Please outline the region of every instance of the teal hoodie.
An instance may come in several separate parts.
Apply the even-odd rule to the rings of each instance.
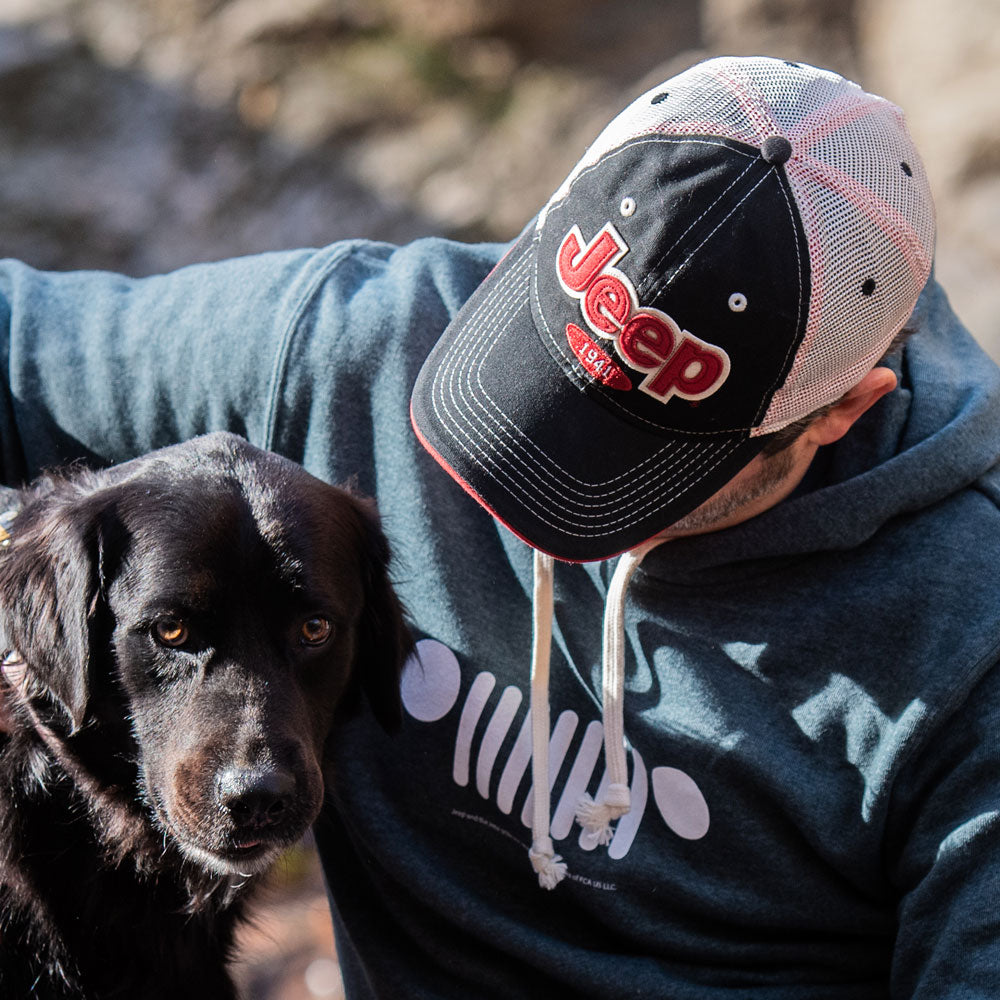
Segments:
[[[852,1000],[994,997],[1000,990],[1000,673],[1000,590],[995,583],[1000,559],[1000,374],[955,319],[933,281],[913,316],[916,331],[896,365],[901,385],[866,414],[844,440],[822,450],[795,494],[736,528],[664,544],[647,556],[627,591],[624,719],[633,805],[606,846],[590,843],[573,821],[574,802],[601,785],[601,625],[613,564],[556,564],[549,763],[552,838],[570,873],[552,892],[541,889],[526,856],[531,836],[529,667],[532,638],[532,552],[467,497],[419,446],[408,422],[409,393],[421,360],[503,249],[429,240],[401,248],[359,242],[210,264],[140,281],[99,273],[45,275],[10,261],[0,266],[0,334],[4,339],[0,434],[3,480],[13,484],[75,457],[107,464],[206,431],[226,428],[299,461],[329,482],[352,482],[378,499],[395,554],[395,578],[420,640],[403,682],[404,729],[391,737],[363,714],[338,734],[338,776],[317,829],[349,998],[653,997],[674,1000]]]

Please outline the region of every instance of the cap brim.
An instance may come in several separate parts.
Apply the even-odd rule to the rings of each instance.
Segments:
[[[559,559],[578,562],[605,559],[642,543],[697,507],[733,478],[762,448],[764,441],[744,431],[697,434],[648,430],[619,416],[563,371],[564,360],[554,358],[537,334],[529,297],[534,265],[534,229],[531,225],[457,315],[422,366],[411,399],[411,419],[419,439],[448,473],[508,528],[531,545]]]

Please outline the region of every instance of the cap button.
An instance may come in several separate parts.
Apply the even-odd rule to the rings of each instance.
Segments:
[[[761,156],[766,162],[777,165],[783,164],[791,158],[793,151],[792,145],[788,139],[778,134],[767,138],[763,143],[761,149]]]

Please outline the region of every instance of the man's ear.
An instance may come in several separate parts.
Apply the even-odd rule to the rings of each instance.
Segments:
[[[52,494],[24,510],[15,521],[11,545],[0,555],[0,631],[23,658],[29,679],[46,689],[67,713],[74,732],[82,726],[87,711],[93,635],[101,596],[101,520],[90,497],[80,501]]]
[[[838,401],[828,412],[811,423],[803,434],[804,443],[820,446],[832,443],[844,436],[857,420],[880,399],[897,387],[897,378],[894,372],[887,368],[878,366],[873,369]]]

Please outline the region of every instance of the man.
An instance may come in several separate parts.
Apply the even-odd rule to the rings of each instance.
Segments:
[[[998,557],[998,373],[954,318],[929,275],[934,223],[925,174],[896,108],[829,73],[777,60],[709,60],[641,97],[605,130],[558,192],[510,249],[423,241],[401,248],[359,243],[224,262],[137,282],[102,274],[43,275],[9,262],[0,275],[9,351],[1,440],[6,482],[75,456],[110,462],[214,428],[237,430],[335,482],[351,478],[378,498],[396,552],[398,584],[420,640],[403,682],[404,729],[390,738],[366,715],[351,723],[338,743],[339,777],[317,830],[349,997],[651,996],[682,1000],[990,997],[1000,977],[995,890],[1000,861],[996,719],[1000,710]],[[903,351],[884,356],[904,324],[912,331]]]

